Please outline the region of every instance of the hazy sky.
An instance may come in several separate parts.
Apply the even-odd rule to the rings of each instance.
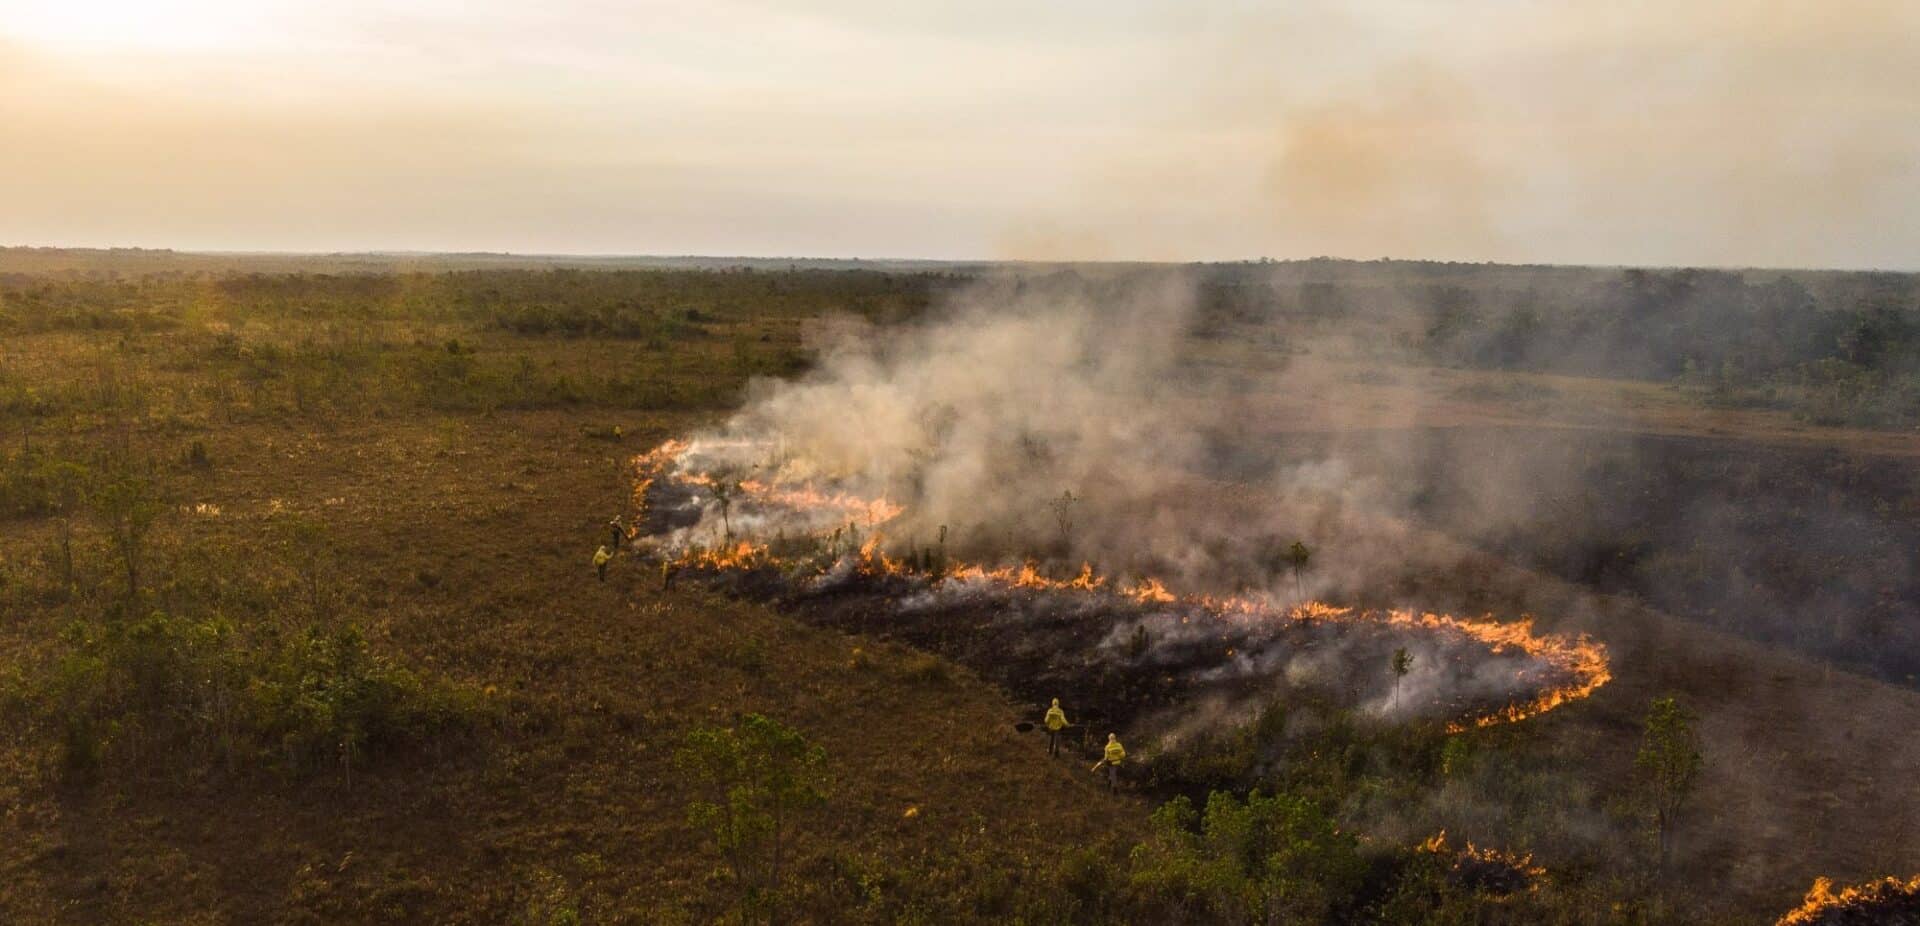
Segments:
[[[278,250],[509,250],[525,252],[1168,259],[1335,256],[1595,263],[1920,267],[1920,3],[1913,0],[1593,0],[1300,0],[1263,4],[1168,0],[973,0],[963,3],[736,0],[368,3],[363,0],[0,0],[0,243]]]

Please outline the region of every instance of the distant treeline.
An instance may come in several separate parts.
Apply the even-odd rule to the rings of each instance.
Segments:
[[[740,270],[469,270],[433,273],[154,274],[95,279],[43,274],[0,274],[0,348],[10,340],[25,352],[0,351],[0,427],[19,419],[39,429],[95,426],[105,421],[232,422],[254,417],[338,419],[410,410],[477,411],[580,407],[619,409],[710,409],[730,406],[751,376],[793,376],[810,361],[801,336],[801,320],[837,314],[890,324],[922,313],[965,279],[954,274],[804,269],[770,271]]]
[[[1659,270],[1317,260],[1303,262],[1204,265],[1197,268],[1200,334],[1246,325],[1336,331],[1415,358],[1444,365],[1656,380],[1689,386],[1717,404],[1780,408],[1820,423],[1899,428],[1920,425],[1920,275],[1875,272]],[[844,312],[886,324],[917,317],[984,272],[979,265],[907,270],[796,265],[778,268],[676,269],[447,269],[376,272],[214,273],[171,269],[140,273],[0,273],[0,333],[61,330],[160,330],[191,321],[281,320],[454,322],[534,337],[596,337],[673,343],[704,323],[780,321]],[[1054,266],[1019,273],[1103,275],[1110,287],[1167,269]]]
[[[922,312],[940,292],[965,279],[954,274],[829,270],[762,271],[549,269],[387,273],[320,273],[213,275],[163,274],[131,278],[71,279],[29,274],[0,274],[0,331],[97,330],[158,330],[190,320],[305,319],[316,321],[385,320],[479,322],[521,334],[614,337],[674,336],[688,321],[808,317],[842,311],[885,322]]]
[[[1316,261],[1214,269],[1201,285],[1207,320],[1261,324],[1283,316],[1315,321],[1328,327],[1370,328],[1429,361],[1447,365],[1678,382],[1704,390],[1715,403],[1784,408],[1822,424],[1904,427],[1920,424],[1920,275],[1885,273],[1606,269]]]

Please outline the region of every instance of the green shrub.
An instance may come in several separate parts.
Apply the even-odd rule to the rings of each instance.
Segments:
[[[0,454],[0,516],[27,517],[66,514],[77,508],[90,479],[89,469],[78,462],[61,458],[44,450],[24,449]]]
[[[1204,811],[1197,813],[1185,797],[1176,798],[1153,812],[1151,837],[1132,851],[1130,882],[1144,908],[1157,910],[1162,920],[1230,923],[1325,922],[1352,906],[1368,872],[1354,836],[1339,829],[1331,817],[1312,801],[1292,795],[1251,793],[1243,802],[1225,791],[1211,793]]]
[[[1390,883],[1369,911],[1368,921],[1384,924],[1418,923],[1433,926],[1465,926],[1486,922],[1484,903],[1469,890],[1462,889],[1447,878],[1450,859],[1438,853],[1406,849],[1394,860],[1397,868]]]
[[[826,801],[825,752],[809,743],[799,732],[763,715],[750,713],[736,727],[700,729],[690,732],[675,756],[676,765],[692,779],[705,783],[709,794],[688,804],[688,823],[703,833],[725,860],[735,886],[741,919],[774,918],[782,902],[784,873],[791,856],[796,818]]]
[[[428,741],[465,723],[469,710],[455,692],[426,685],[412,673],[371,652],[363,636],[352,627],[335,630],[311,629],[299,638],[266,653],[263,663],[248,667],[252,733],[260,740],[278,745],[292,768],[317,768],[336,758],[348,772],[359,757],[383,755]]]
[[[310,772],[336,764],[349,775],[355,762],[421,744],[469,724],[475,713],[472,703],[455,690],[429,684],[372,652],[357,630],[311,628],[287,640],[246,638],[223,618],[188,618],[157,612],[139,620],[73,624],[65,634],[71,650],[21,699],[43,722],[61,727],[60,768],[71,777],[85,779],[109,766],[138,766],[148,759],[162,759],[171,765],[217,762],[231,768],[257,759],[280,758],[291,772]]]

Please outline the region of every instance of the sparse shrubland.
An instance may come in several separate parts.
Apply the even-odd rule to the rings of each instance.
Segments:
[[[1203,326],[1288,322],[1314,329],[1375,330],[1374,351],[1395,343],[1408,356],[1448,366],[1638,379],[1678,384],[1717,405],[1782,409],[1815,424],[1908,429],[1920,423],[1920,293],[1911,275],[1894,273],[1604,269],[1319,260],[1276,265],[1226,265],[1210,269],[1202,283]],[[1538,384],[1479,384],[1471,397],[1525,398]]]
[[[837,312],[887,322],[917,315],[950,280],[942,275],[816,271],[797,275],[676,271],[608,272],[498,270],[455,273],[250,275],[52,282],[38,277],[0,277],[0,332],[79,346],[91,369],[37,370],[33,379],[0,366],[0,413],[57,429],[62,423],[105,419],[211,426],[254,420],[319,419],[441,411],[488,411],[586,407],[659,410],[723,408],[746,376],[794,374],[806,360],[789,342],[798,320]],[[596,342],[586,357],[571,351],[582,338]],[[768,335],[777,329],[789,334],[776,345]]]
[[[1780,909],[1807,880],[1703,895],[1684,879],[1724,876],[1731,834],[1775,840],[1755,857],[1793,865],[1807,834],[1730,828],[1721,795],[1697,791],[1665,885],[1642,850],[1650,805],[1632,764],[1649,682],[1624,706],[1614,690],[1539,722],[1456,735],[1340,709],[1292,692],[1166,749],[1136,741],[1123,794],[1109,797],[1078,760],[1049,763],[1035,737],[1009,732],[1023,709],[951,662],[868,637],[846,638],[683,584],[668,592],[648,565],[623,555],[600,586],[587,559],[630,497],[627,456],[732,408],[751,376],[795,374],[811,361],[800,323],[833,312],[891,324],[925,314],[959,274],[845,270],[361,272],[338,272],[13,275],[0,278],[0,739],[0,920],[623,922],[1050,923],[1195,922],[1665,923]],[[1912,422],[1901,380],[1911,347],[1898,280],[1807,276],[1805,299],[1771,279],[1519,268],[1324,266],[1275,287],[1253,266],[1202,271],[1202,319],[1209,347],[1267,349],[1275,365],[1306,355],[1311,335],[1383,318],[1403,324],[1363,346],[1391,363],[1634,375],[1687,386],[1694,398],[1878,426]],[[1839,575],[1846,621],[1800,628],[1820,645],[1880,641],[1864,658],[1892,677],[1913,666],[1898,627],[1904,592],[1873,581],[1905,534],[1842,530],[1729,504],[1741,536],[1794,534],[1800,565],[1735,570],[1704,537],[1661,546],[1674,532],[1551,501],[1551,532],[1473,539],[1596,587],[1724,609],[1774,582]],[[1422,842],[1444,828],[1451,838],[1534,855],[1548,874],[1523,885],[1476,882]],[[1337,540],[1268,550],[1280,587],[1302,594],[1344,566]],[[1657,471],[1659,479],[1727,484],[1730,503],[1781,486],[1776,470],[1712,460]],[[1573,386],[1490,379],[1444,399],[1534,409],[1578,400]],[[1873,488],[1895,477],[1830,461],[1791,481],[1794,512],[1816,511],[1832,485]],[[1464,487],[1426,478],[1419,514],[1458,524]],[[1342,388],[1414,388],[1428,372],[1384,364]],[[1066,504],[1033,515],[1070,547],[1084,531]],[[945,531],[915,539],[922,572],[947,569]],[[1752,692],[1720,677],[1676,673],[1672,684]],[[1601,491],[1636,500],[1646,488],[1622,474]],[[1720,325],[1759,305],[1779,325]],[[1851,859],[1832,839],[1806,850]],[[1891,524],[1906,496],[1885,495]]]
[[[327,544],[317,528],[284,518],[287,542],[231,544],[198,536],[179,523],[185,518],[148,478],[63,461],[56,465],[79,485],[47,541],[8,567],[0,596],[14,615],[55,632],[35,661],[23,665],[8,684],[14,726],[31,742],[57,745],[50,762],[69,783],[86,784],[104,774],[189,778],[208,771],[243,773],[275,769],[301,774],[328,769],[349,777],[354,767],[410,748],[443,745],[449,735],[473,729],[483,709],[475,693],[410,671],[369,643],[362,631],[327,605],[340,595],[321,565]]]
[[[75,623],[64,634],[69,650],[44,678],[28,681],[24,699],[35,724],[59,729],[59,769],[70,782],[85,782],[104,772],[181,776],[206,770],[243,771],[277,768],[300,774],[330,770],[350,782],[354,767],[404,750],[443,743],[447,735],[472,728],[479,710],[476,697],[447,685],[426,682],[373,651],[356,628],[295,627],[284,638],[274,633],[251,635],[224,618],[179,618],[157,611],[145,617],[99,624]]]

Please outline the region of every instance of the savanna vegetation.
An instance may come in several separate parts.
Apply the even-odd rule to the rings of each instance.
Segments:
[[[1075,755],[1057,762],[1012,723],[1034,713],[963,669],[883,640],[840,634],[692,587],[668,588],[624,557],[600,584],[587,558],[629,498],[628,457],[732,408],[751,377],[796,375],[811,362],[804,325],[829,314],[894,325],[924,313],[967,278],[951,269],[436,266],[199,266],[148,253],[67,263],[38,252],[0,261],[0,856],[0,919],[12,922],[1026,922],[1664,923],[1747,917],[1804,888],[1728,897],[1690,891],[1713,773],[1730,761],[1699,738],[1674,673],[1616,688],[1602,701],[1522,725],[1454,736],[1283,697],[1242,724],[1162,753],[1139,749],[1121,795],[1108,795]],[[1915,345],[1911,280],[1868,277],[1751,280],[1736,274],[1414,267],[1368,278],[1338,264],[1206,270],[1200,327],[1290,319],[1273,342],[1391,302],[1406,334],[1379,347],[1445,364],[1647,377],[1694,389],[1706,402],[1774,405],[1815,419],[1909,426]],[[1493,877],[1428,840],[1438,828],[1547,865],[1546,876]],[[1616,742],[1610,774],[1595,774],[1590,742]],[[1317,552],[1296,542],[1287,562],[1296,579]],[[1755,310],[1779,324],[1721,324],[1726,314]],[[1271,273],[1311,276],[1274,287]]]
[[[1911,274],[1657,269],[1597,269],[1388,262],[1310,261],[1276,265],[1238,265],[1209,271],[1202,300],[1222,320],[1252,321],[1291,316],[1337,326],[1366,322],[1389,328],[1383,338],[1428,361],[1449,366],[1645,380],[1683,385],[1714,406],[1780,409],[1817,424],[1910,429],[1920,424],[1920,290]]]

